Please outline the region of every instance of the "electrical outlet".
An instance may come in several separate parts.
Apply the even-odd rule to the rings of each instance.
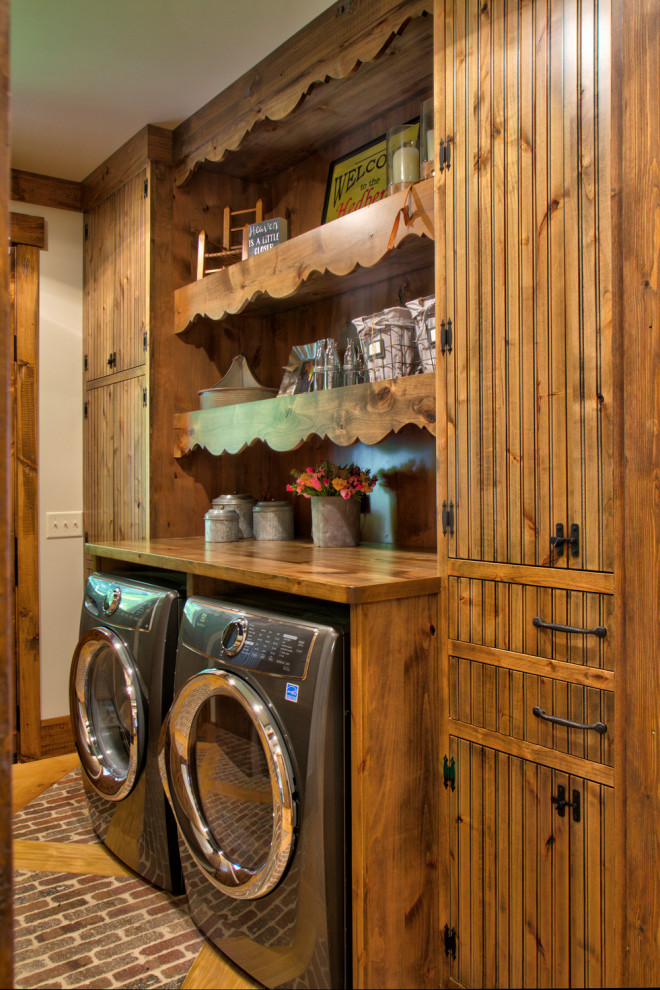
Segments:
[[[61,538],[82,537],[83,533],[82,516],[82,511],[77,512],[49,512],[46,514],[47,524],[47,539]]]

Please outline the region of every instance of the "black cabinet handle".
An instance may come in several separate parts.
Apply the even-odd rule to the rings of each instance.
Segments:
[[[560,725],[570,728],[588,731],[594,731],[602,735],[607,732],[607,726],[603,722],[599,722],[591,724],[580,723],[559,717],[551,716],[547,715],[541,707],[535,706],[532,711],[535,717]]]
[[[604,638],[607,634],[606,628],[599,626],[592,628],[583,628],[553,623],[546,622],[536,615],[532,620],[534,626],[538,628],[548,629],[561,632],[590,635],[594,635],[600,638]]]

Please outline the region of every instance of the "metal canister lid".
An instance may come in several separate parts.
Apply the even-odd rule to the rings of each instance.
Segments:
[[[240,505],[244,505],[248,503],[254,503],[256,500],[252,495],[235,492],[230,494],[222,494],[215,498],[212,503],[215,506],[230,505],[235,504]]]
[[[288,509],[293,509],[292,503],[285,501],[269,500],[265,501],[257,502],[253,508],[253,512],[260,512],[274,510],[280,511]]]
[[[204,519],[214,520],[223,519],[240,521],[237,511],[228,506],[221,505],[219,506],[212,506],[205,514]]]

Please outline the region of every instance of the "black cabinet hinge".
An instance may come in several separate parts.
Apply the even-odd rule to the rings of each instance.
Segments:
[[[451,955],[452,959],[456,960],[457,942],[457,934],[455,928],[451,927],[451,930],[447,924],[444,927],[444,941],[445,953],[447,956]]]
[[[143,407],[147,407],[147,390],[146,386],[143,386],[142,390],[143,396]]]
[[[446,322],[443,320],[440,325],[440,343],[441,355],[445,356],[445,352],[451,354],[452,350],[452,322],[450,318]]]
[[[148,183],[149,181],[147,177],[144,181],[144,198],[147,198],[148,194]]]
[[[443,172],[446,168],[448,171],[451,166],[451,143],[449,138],[441,139],[439,143],[439,156],[438,161],[439,171]]]
[[[116,367],[117,361],[116,352],[112,352],[109,356],[107,360],[107,365],[111,368]]]
[[[88,371],[88,357],[85,353],[83,363],[84,371]]]
[[[450,536],[454,536],[454,505],[451,500],[448,507],[444,500],[442,506],[442,533],[446,536],[448,531]]]
[[[449,758],[445,754],[443,764],[443,780],[445,788],[449,787],[453,790],[455,790],[455,780],[456,770],[454,757]]]
[[[147,332],[144,332],[143,337],[143,349],[146,353],[148,345],[148,341]]]
[[[87,419],[88,417],[88,403],[86,400],[84,403],[84,418]]]

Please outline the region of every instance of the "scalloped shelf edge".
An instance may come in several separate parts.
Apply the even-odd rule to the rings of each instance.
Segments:
[[[213,157],[208,157],[208,150],[213,141],[208,139],[184,152],[175,166],[175,186],[183,187],[201,167],[218,168],[227,156],[240,150],[242,144],[258,124],[265,122],[277,123],[293,113],[313,88],[330,80],[342,80],[350,77],[362,64],[371,65],[379,59],[395,37],[401,34],[411,20],[425,15],[433,16],[433,3],[420,2],[413,11],[402,11],[401,20],[395,19],[392,24],[385,23],[377,34],[360,39],[359,45],[364,44],[364,51],[360,50],[356,41],[356,52],[333,53],[326,64],[321,64],[309,71],[302,82],[296,88],[291,84],[292,93],[277,93],[257,101],[258,112],[251,106],[244,114],[245,119],[241,122],[239,117],[237,132],[229,135],[220,149],[216,151]],[[187,165],[193,155],[202,155],[204,158],[195,158],[191,165]],[[236,82],[245,82],[245,76]]]
[[[239,453],[259,440],[278,452],[295,450],[311,436],[326,438],[340,446],[350,446],[357,441],[373,446],[409,424],[435,435],[435,374],[428,373],[382,382],[367,383],[327,392],[288,396],[208,410],[200,410],[174,415],[174,428],[176,437],[174,457],[182,457],[196,449],[206,449],[214,456]]]
[[[401,191],[345,216],[301,234],[261,254],[181,287],[174,292],[174,332],[181,335],[197,320],[203,317],[216,321],[240,313],[256,300],[266,297],[278,300],[290,298],[314,277],[344,279],[359,269],[374,269],[411,237],[434,239],[434,178],[429,178],[413,184],[411,189]],[[372,216],[372,227],[378,227],[378,242],[373,234],[361,241],[352,228],[365,226],[367,219],[363,215]],[[395,238],[391,235],[409,199],[414,206],[408,224],[399,222]],[[323,260],[320,247],[314,252],[315,244],[336,238]],[[241,284],[234,286],[237,275],[236,271],[249,275]],[[342,253],[347,243],[355,249],[353,254]]]

